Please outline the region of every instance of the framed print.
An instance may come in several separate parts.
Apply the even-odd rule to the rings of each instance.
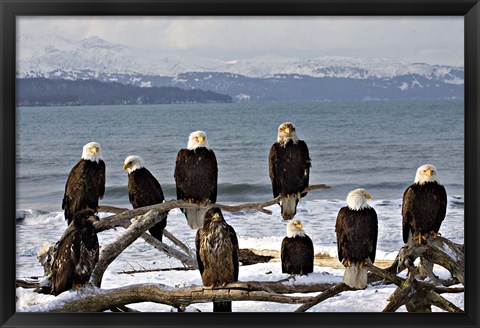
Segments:
[[[478,274],[477,252],[478,216],[479,5],[477,1],[375,3],[343,1],[249,3],[210,1],[100,2],[95,6],[83,1],[20,1],[2,1],[2,71],[1,234],[2,327],[27,326],[138,326],[251,325],[353,326],[365,322],[371,325],[477,326]]]

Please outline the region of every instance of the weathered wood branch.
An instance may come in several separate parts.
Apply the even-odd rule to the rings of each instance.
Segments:
[[[331,297],[332,297],[344,291],[351,290],[352,290],[349,286],[343,283],[342,283],[335,285],[326,290],[309,301],[305,302],[304,304],[294,311],[295,312],[304,312],[316,305]]]
[[[366,263],[366,268],[375,275],[383,279],[391,282],[400,287],[402,287],[404,283],[405,279],[399,277],[394,274],[391,273],[387,270],[381,269],[377,267],[370,263],[368,263],[367,265]]]
[[[397,273],[412,265],[416,258],[422,257],[430,262],[441,266],[445,268],[464,285],[465,279],[464,275],[465,269],[465,260],[463,246],[452,242],[449,240],[440,236],[427,239],[425,244],[419,244],[412,240],[400,249],[396,262],[397,264]]]
[[[401,248],[398,258],[400,263],[409,269],[407,279],[402,279],[401,283],[396,282],[398,287],[395,291],[389,298],[389,303],[382,312],[393,312],[405,304],[408,312],[431,312],[431,306],[433,305],[449,312],[462,312],[464,311],[438,294],[448,292],[448,289],[441,287],[437,287],[434,283],[417,280],[420,275],[420,269],[415,267],[411,258],[405,257],[405,254],[400,254],[402,251],[406,252],[409,248],[409,244]],[[369,266],[369,270],[374,270],[379,274],[383,274],[379,271],[385,271],[385,276],[392,275],[384,270],[373,268]],[[456,289],[449,289],[454,291]]]
[[[126,274],[130,275],[137,274],[155,272],[159,272],[178,271],[190,271],[195,270],[197,269],[186,267],[175,267],[171,268],[158,268],[144,269],[128,270],[118,271],[117,274]]]
[[[162,220],[160,213],[156,210],[151,210],[146,214],[138,217],[126,230],[122,235],[112,242],[106,245],[102,246],[99,259],[92,274],[92,280],[95,286],[100,286],[103,275],[106,269],[113,260],[127,247],[132,243],[148,229]]]
[[[68,293],[59,295],[58,300],[47,305],[38,306],[34,306],[24,311],[68,312],[96,312],[113,307],[120,307],[129,304],[144,302],[152,302],[159,303],[176,307],[184,307],[191,304],[218,301],[254,301],[273,302],[287,304],[300,304],[311,300],[311,297],[289,296],[264,291],[251,290],[249,286],[238,283],[233,286],[227,285],[226,287],[213,289],[196,286],[176,289],[160,284],[137,284],[108,290],[89,287],[85,287],[78,293],[78,297],[72,298]]]
[[[195,257],[196,255],[190,248],[177,238],[171,233],[166,229],[164,229],[163,232],[164,237],[168,238],[171,241],[191,257]]]
[[[142,215],[153,209],[155,209],[161,212],[167,212],[176,208],[195,208],[200,206],[196,204],[179,200],[170,200],[162,203],[138,208],[130,210],[107,205],[103,205],[99,207],[99,212],[117,213],[114,215],[104,218],[95,224],[96,230],[98,232],[120,226],[120,227],[124,227],[129,224],[129,220],[136,216]],[[246,210],[255,210],[268,214],[272,214],[272,212],[264,208],[279,203],[280,197],[263,202],[239,204],[240,205],[228,205],[217,203],[209,203],[203,206],[207,208],[216,207],[229,212],[238,212]],[[331,187],[324,184],[315,184],[307,187],[303,192],[329,188]]]
[[[334,283],[321,283],[299,284],[295,284],[291,277],[278,281],[249,281],[233,283],[228,285],[229,288],[234,288],[255,291],[265,291],[273,293],[285,294],[296,293],[305,293],[322,292],[337,285]],[[38,288],[41,277],[30,277],[28,278],[18,278],[16,281],[17,287],[30,288]],[[178,267],[180,268],[149,270],[150,269],[142,270],[137,270],[118,272],[118,274],[131,274],[154,271],[189,270],[195,270],[191,268],[186,268]]]
[[[195,257],[193,257],[197,255],[189,255],[181,252],[156,239],[156,238],[147,233],[144,232],[141,236],[146,242],[150,244],[157,249],[163,252],[168,256],[173,257],[179,260],[187,267],[195,269],[198,269],[198,265],[197,261]]]

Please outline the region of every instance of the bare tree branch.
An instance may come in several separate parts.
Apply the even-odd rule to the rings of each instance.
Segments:
[[[326,290],[312,299],[312,300],[306,302],[300,307],[293,312],[304,312],[316,305],[331,297],[332,297],[344,291],[351,290],[352,290],[349,286],[343,283],[340,283],[340,284],[332,286],[332,287]]]
[[[106,245],[102,246],[99,259],[92,274],[92,280],[95,286],[100,286],[103,275],[108,266],[122,251],[132,243],[147,230],[162,219],[157,210],[151,210],[146,214],[137,218],[126,230],[125,233],[120,236],[114,241]]]
[[[217,301],[254,301],[273,302],[287,304],[298,304],[311,300],[311,297],[288,296],[270,292],[253,290],[247,285],[239,283],[235,283],[231,288],[229,284],[223,288],[216,288],[214,289],[195,286],[175,289],[161,284],[136,284],[128,286],[106,290],[93,287],[85,287],[78,293],[78,297],[72,298],[68,293],[57,296],[58,301],[52,302],[46,306],[42,304],[41,308],[37,309],[38,306],[33,306],[26,311],[69,312],[96,312],[113,307],[120,307],[124,305],[142,302],[152,302],[159,303],[176,307],[184,307],[196,303],[201,303]]]
[[[136,216],[145,214],[150,210],[155,209],[161,212],[167,212],[175,208],[195,208],[200,206],[196,204],[180,200],[171,200],[161,203],[129,210],[108,205],[103,205],[99,207],[99,212],[103,212],[116,213],[116,215],[110,216],[95,223],[96,231],[99,232],[119,226],[124,227],[129,225],[129,220]],[[218,203],[208,203],[203,207],[209,208],[216,207],[229,212],[238,212],[246,210],[255,210],[268,214],[272,214],[272,212],[264,208],[279,203],[280,197],[268,201],[235,205],[226,205]],[[324,184],[309,185],[303,192],[331,188]]]
[[[406,268],[410,262],[412,265],[416,258],[422,257],[429,261],[445,268],[464,285],[465,260],[464,255],[463,246],[454,243],[447,239],[440,236],[432,238],[427,238],[426,243],[421,245],[412,240],[410,242],[400,249],[396,262],[398,263],[398,272],[399,272]]]

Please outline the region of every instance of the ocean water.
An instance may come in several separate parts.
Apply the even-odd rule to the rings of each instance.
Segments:
[[[107,170],[106,193],[100,204],[128,207],[127,175],[122,168],[125,157],[134,154],[142,156],[146,164],[162,185],[166,199],[175,199],[173,172],[177,150],[186,147],[189,133],[195,130],[206,130],[209,145],[216,153],[219,169],[219,187],[217,203],[232,204],[269,200],[273,197],[268,172],[268,152],[276,137],[278,125],[285,121],[295,122],[298,136],[308,144],[312,161],[310,184],[328,184],[331,189],[311,191],[298,205],[297,217],[304,223],[306,233],[313,239],[316,252],[324,252],[336,256],[334,224],[338,210],[344,205],[347,192],[360,187],[366,188],[372,195],[371,205],[376,209],[379,220],[379,232],[377,258],[394,258],[402,244],[401,229],[401,201],[404,190],[412,183],[418,166],[429,162],[437,167],[440,181],[446,187],[448,198],[447,216],[441,228],[442,236],[463,244],[464,228],[464,105],[461,100],[410,101],[392,101],[267,104],[212,104],[64,107],[17,107],[16,166],[16,192],[17,276],[42,275],[42,270],[35,256],[41,244],[58,240],[66,226],[61,208],[65,181],[70,170],[80,158],[83,144],[92,141],[100,142]],[[227,221],[237,232],[241,248],[279,249],[287,227],[281,218],[278,205],[273,205],[273,215],[249,211],[238,213],[224,213]],[[118,270],[151,265],[162,266],[179,266],[178,261],[164,256],[139,239],[112,264]],[[193,248],[195,235],[178,209],[169,212],[167,229]],[[101,232],[99,238],[101,244],[109,241],[123,230]]]

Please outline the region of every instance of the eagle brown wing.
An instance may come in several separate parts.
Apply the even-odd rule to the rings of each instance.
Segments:
[[[299,140],[296,145],[290,140],[285,147],[275,142],[270,149],[269,156],[269,173],[272,184],[272,189],[274,197],[276,197],[280,194],[284,195],[289,194],[294,194],[303,191],[309,184],[309,178],[311,162],[307,145],[303,140]],[[301,197],[307,196],[307,193],[302,193]]]
[[[409,186],[405,191],[403,196],[402,205],[402,234],[403,240],[406,244],[408,241],[410,232],[413,232],[411,227],[413,217],[411,211],[415,201],[414,198],[414,190]]]
[[[129,198],[130,202],[134,208],[137,208],[151,205],[161,203],[165,200],[164,196],[163,191],[159,182],[147,168],[141,168],[143,169],[138,169],[132,172],[128,175],[128,190]]]
[[[227,224],[228,237],[230,238],[232,245],[232,254],[234,270],[234,281],[238,281],[239,269],[239,245],[237,236],[235,231],[232,226],[231,226]]]
[[[277,164],[277,159],[278,161],[276,149],[276,144],[273,144],[270,149],[269,154],[269,175],[271,180],[273,195],[275,199],[279,194],[279,189],[276,170]]]
[[[354,262],[359,262],[364,260],[368,257],[373,263],[375,259],[378,230],[378,221],[376,213],[373,208],[369,208],[357,211],[351,210],[347,206],[340,208],[337,218],[335,228],[337,239],[337,245],[338,257],[341,262],[346,258]]]
[[[215,203],[217,198],[217,188],[218,170],[216,157],[213,151],[203,147],[193,150],[181,149],[177,154],[174,176],[176,184],[177,199],[209,200],[211,203]]]
[[[65,291],[70,289],[73,283],[73,277],[76,266],[78,262],[78,257],[74,250],[74,245],[76,242],[75,230],[72,224],[68,226],[61,238],[56,244],[54,250],[54,255],[52,265],[52,289],[55,296]]]
[[[75,261],[76,265],[73,279],[73,283],[78,284],[84,284],[88,282],[98,260],[99,256],[99,248],[98,239],[93,226],[90,225],[76,231],[77,236],[74,241],[74,247]]]
[[[101,159],[98,163],[87,160],[81,159],[70,171],[65,187],[64,197],[62,203],[62,210],[64,208],[65,218],[69,224],[73,218],[73,215],[77,212],[88,208],[97,211],[99,199],[103,198],[105,191],[105,163]]]
[[[203,274],[204,270],[204,265],[202,260],[201,259],[201,254],[200,256],[201,248],[201,244],[204,237],[204,235],[203,228],[201,228],[197,230],[195,241],[196,249],[196,254],[199,270],[201,275]]]

